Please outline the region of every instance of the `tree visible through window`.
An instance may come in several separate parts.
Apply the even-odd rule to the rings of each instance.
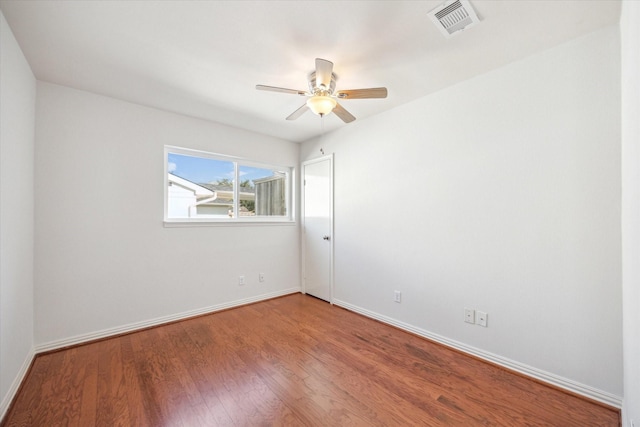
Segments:
[[[166,183],[166,220],[224,220],[245,219],[290,220],[290,191],[291,169],[286,167],[275,167],[244,160],[240,160],[210,153],[196,152],[185,149],[166,147],[167,172]]]

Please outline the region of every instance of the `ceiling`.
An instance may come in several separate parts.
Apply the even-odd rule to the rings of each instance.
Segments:
[[[621,6],[620,0],[470,0],[482,22],[449,39],[445,38],[426,15],[443,1],[116,1],[1,0],[0,6],[37,79],[88,91],[148,106],[209,120],[292,141],[300,142],[336,128],[348,126],[332,113],[322,120],[309,111],[296,121],[285,121],[286,117],[304,103],[305,98],[295,95],[255,90],[256,84],[307,90],[306,76],[313,70],[316,56],[334,62],[338,90],[386,86],[389,94],[387,99],[344,100],[341,104],[360,120],[595,30],[618,22]]]

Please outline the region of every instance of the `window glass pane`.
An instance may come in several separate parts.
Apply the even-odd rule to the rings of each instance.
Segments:
[[[220,219],[233,217],[233,182],[235,175],[235,167],[234,162],[173,153],[168,153],[167,160],[168,180],[167,199],[168,203],[167,210],[167,218],[209,218]]]
[[[267,165],[247,159],[240,159],[224,155],[166,146],[165,148],[167,169],[165,219],[177,222],[199,222],[242,221],[273,222],[292,221],[290,205],[292,169],[287,167]]]
[[[241,165],[239,168],[239,175],[240,185],[239,189],[240,209],[240,216],[287,216],[287,172],[264,168]]]

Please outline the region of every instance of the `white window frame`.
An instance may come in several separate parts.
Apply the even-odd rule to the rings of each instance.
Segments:
[[[250,159],[186,148],[166,145],[164,149],[164,225],[169,227],[176,226],[240,225],[248,225],[252,224],[259,225],[295,225],[294,197],[295,191],[295,167],[278,165],[255,161]],[[198,157],[230,162],[234,164],[233,211],[239,214],[240,200],[240,178],[239,173],[240,167],[245,166],[284,171],[286,172],[285,188],[286,206],[287,216],[243,216],[237,215],[227,218],[169,218],[168,213],[169,198],[168,194],[169,182],[168,158],[169,154],[175,154]]]

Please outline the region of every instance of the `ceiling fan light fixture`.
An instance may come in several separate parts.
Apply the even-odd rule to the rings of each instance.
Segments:
[[[335,107],[337,105],[337,101],[331,97],[327,96],[316,95],[308,99],[306,103],[310,110],[317,115],[323,116],[331,112]]]
[[[289,121],[296,120],[309,110],[322,117],[332,112],[341,120],[345,123],[349,123],[355,120],[355,117],[345,109],[342,105],[337,102],[337,98],[342,99],[352,99],[387,98],[387,89],[384,87],[342,90],[335,93],[335,86],[337,77],[333,71],[333,62],[324,59],[316,58],[316,69],[308,75],[308,81],[309,91],[304,91],[264,85],[256,85],[256,89],[261,90],[285,93],[304,96],[308,97],[306,103],[301,106],[285,119]]]

